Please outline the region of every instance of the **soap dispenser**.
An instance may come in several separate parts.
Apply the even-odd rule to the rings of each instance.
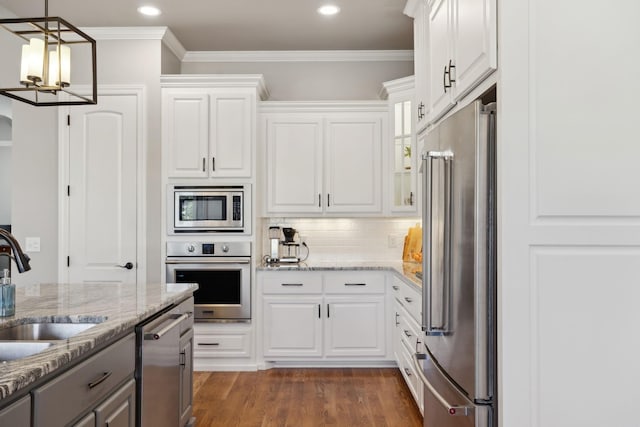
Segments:
[[[15,312],[15,285],[11,283],[9,269],[3,269],[3,277],[0,281],[0,317],[14,316]]]

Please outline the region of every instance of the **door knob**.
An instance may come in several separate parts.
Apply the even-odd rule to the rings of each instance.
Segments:
[[[118,267],[123,268],[129,270],[133,269],[134,265],[132,264],[134,263],[128,262],[124,265],[117,265]]]

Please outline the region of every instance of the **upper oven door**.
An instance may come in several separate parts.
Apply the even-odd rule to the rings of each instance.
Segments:
[[[188,260],[168,258],[166,264],[167,282],[182,283],[198,283],[199,289],[194,292],[195,320],[233,320],[238,321],[249,320],[251,316],[250,304],[251,294],[250,263],[248,258],[236,258],[212,261],[211,259],[205,261],[192,258]]]
[[[244,222],[243,217],[243,191],[183,190],[174,190],[174,228],[176,232],[184,231],[188,232],[196,230],[205,231],[214,231],[218,230],[225,231],[243,231]]]

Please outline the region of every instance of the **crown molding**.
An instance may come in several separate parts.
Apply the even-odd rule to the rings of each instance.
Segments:
[[[389,94],[398,92],[402,91],[413,90],[415,85],[415,79],[413,75],[381,83],[383,84],[381,90],[380,88],[379,97],[384,100],[389,98]]]
[[[164,45],[181,61],[182,61],[187,51],[182,44],[168,27],[162,26],[154,27],[83,27],[80,29],[96,40],[161,40]]]
[[[412,18],[416,18],[418,7],[423,1],[424,0],[408,0],[403,11],[404,14]]]
[[[187,52],[183,45],[169,28],[166,28],[165,34],[162,39],[163,44],[176,56],[178,60],[182,62]]]
[[[259,104],[258,109],[260,113],[282,113],[301,112],[305,113],[330,112],[388,112],[388,103],[385,101],[264,101]]]
[[[255,88],[259,99],[268,99],[269,93],[263,75],[259,74],[177,74],[175,75],[160,75],[160,83],[162,88],[170,88],[174,87],[183,88],[203,88],[212,87]]]
[[[189,51],[184,55],[183,62],[357,62],[414,61],[413,50],[318,50],[316,51]]]

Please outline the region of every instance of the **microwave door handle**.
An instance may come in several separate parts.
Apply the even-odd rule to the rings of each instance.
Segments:
[[[176,257],[172,258],[167,258],[164,264],[182,264],[186,265],[199,264],[223,264],[226,266],[231,266],[235,264],[240,264],[244,265],[246,264],[250,264],[250,258],[217,257]]]

